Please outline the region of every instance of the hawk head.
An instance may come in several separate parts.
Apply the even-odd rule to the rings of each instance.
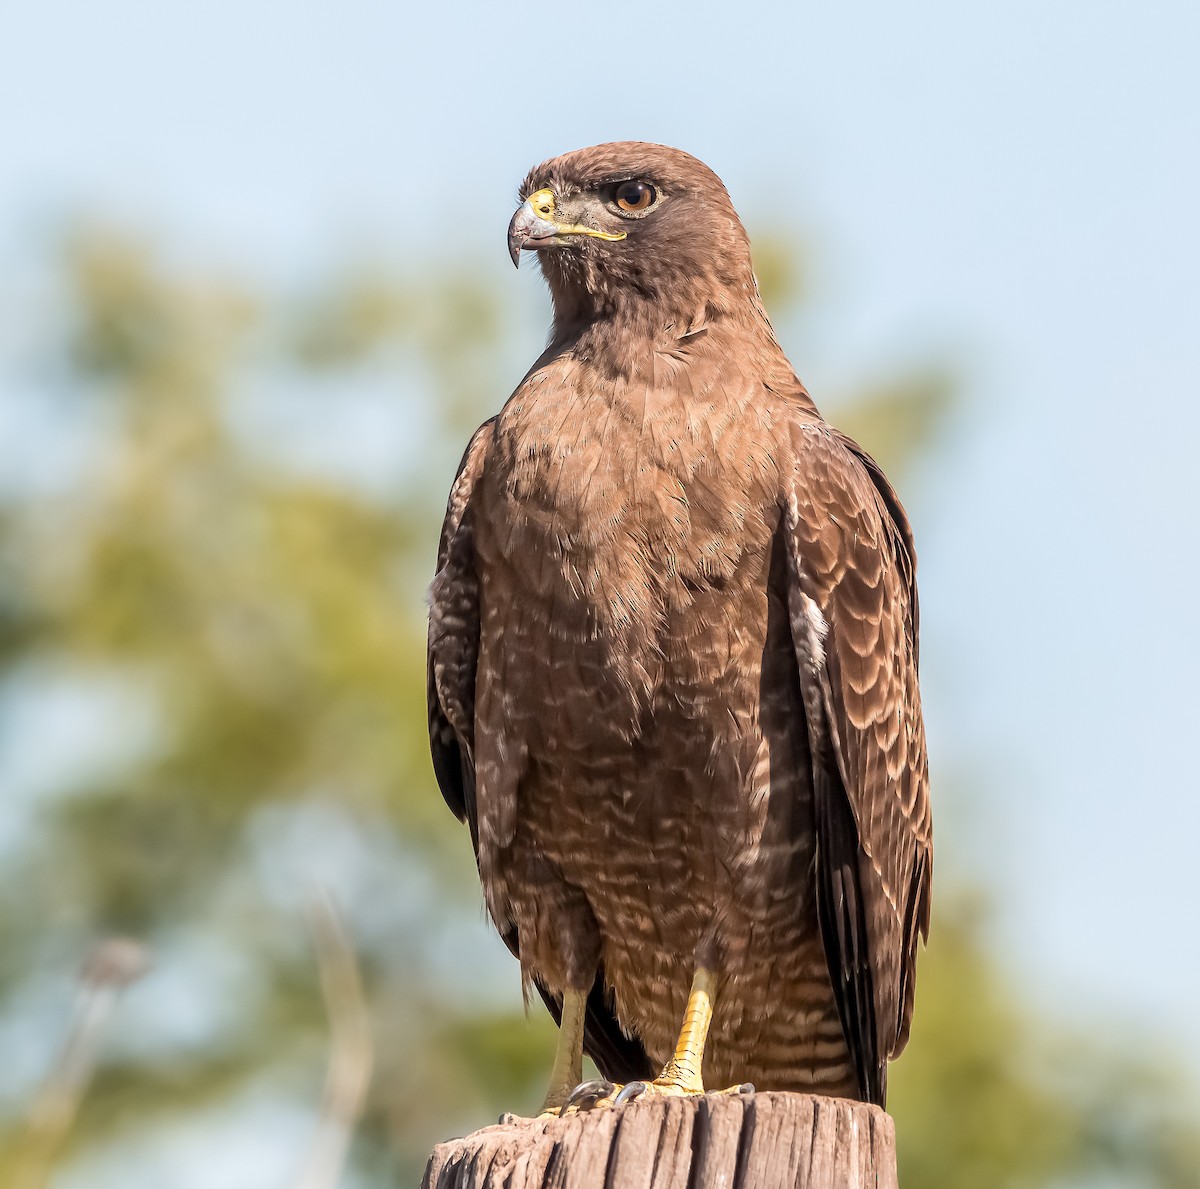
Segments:
[[[752,297],[754,288],[748,239],[721,180],[703,163],[679,149],[642,142],[618,142],[577,150],[549,160],[530,171],[519,191],[521,204],[508,226],[508,246],[515,264],[523,251],[535,251],[551,290],[558,321],[612,314],[650,304],[665,312],[685,307],[694,312],[698,303]]]

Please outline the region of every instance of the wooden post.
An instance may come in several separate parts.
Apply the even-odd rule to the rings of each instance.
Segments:
[[[501,1123],[437,1146],[428,1163],[421,1189],[814,1189],[897,1189],[894,1127],[889,1115],[877,1107],[856,1101],[772,1091],[755,1095],[651,1099],[551,1120],[502,1119]]]

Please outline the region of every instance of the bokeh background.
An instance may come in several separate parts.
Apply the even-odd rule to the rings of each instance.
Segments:
[[[885,462],[910,509],[921,555],[924,679],[939,841],[932,942],[921,964],[914,1041],[892,1073],[903,1182],[911,1188],[1200,1186],[1197,671],[1195,444],[1200,426],[1200,7],[1166,2],[557,5],[42,0],[3,8],[0,52],[0,1184],[63,1188],[301,1186],[412,1185],[433,1142],[539,1102],[554,1036],[540,1005],[524,1016],[516,966],[484,923],[467,837],[441,806],[426,754],[423,696],[424,603],[443,500],[467,433],[504,400],[544,341],[549,302],[534,269],[509,267],[503,236],[526,167],[565,149],[609,139],[653,139],[690,149],[722,174],[752,234],[761,284],[784,346],[821,406]]]

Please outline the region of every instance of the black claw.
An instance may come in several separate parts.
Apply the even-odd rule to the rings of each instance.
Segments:
[[[751,1083],[743,1083],[738,1086],[737,1091],[739,1095],[747,1096],[755,1094],[755,1086]]]
[[[613,1102],[614,1107],[633,1101],[645,1094],[649,1088],[645,1081],[634,1081],[625,1085],[617,1095]]]
[[[581,1083],[573,1089],[561,1108],[561,1115],[565,1115],[573,1105],[580,1112],[591,1110],[599,1100],[611,1094],[615,1088],[613,1083],[605,1079],[595,1079]]]

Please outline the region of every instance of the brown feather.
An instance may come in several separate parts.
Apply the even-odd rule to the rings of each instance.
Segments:
[[[915,562],[907,519],[875,463],[823,421],[783,355],[757,297],[746,236],[719,179],[691,156],[660,146],[625,143],[571,153],[532,170],[521,193],[551,187],[567,220],[625,236],[619,241],[578,236],[539,255],[556,306],[552,342],[497,417],[474,437],[452,491],[431,595],[430,728],[435,768],[448,804],[470,822],[488,911],[553,1011],[566,987],[590,991],[586,1045],[610,1074],[664,1061],[672,1049],[695,965],[718,971],[718,1003],[705,1057],[706,1079],[884,1099],[887,1060],[902,1048],[911,1018],[916,946],[928,927],[931,836],[917,666]],[[659,201],[644,217],[623,220],[606,197],[617,180],[648,180]]]

